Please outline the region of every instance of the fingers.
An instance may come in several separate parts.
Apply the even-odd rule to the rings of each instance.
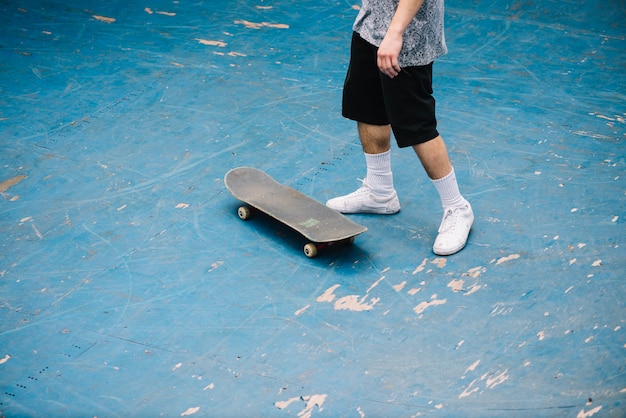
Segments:
[[[395,37],[388,34],[381,43],[377,52],[377,64],[381,72],[391,78],[393,78],[398,75],[401,69],[398,63],[398,59],[402,46],[402,37]]]
[[[382,56],[378,56],[377,63],[380,71],[384,74],[391,78],[393,78],[400,73],[401,69],[396,58]]]

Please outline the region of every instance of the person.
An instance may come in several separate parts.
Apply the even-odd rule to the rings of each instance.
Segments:
[[[465,247],[474,218],[471,205],[460,193],[455,174],[444,141],[437,130],[432,84],[432,69],[434,60],[447,52],[444,34],[444,0],[362,0],[362,6],[354,23],[350,51],[350,60],[343,88],[342,115],[357,122],[357,130],[365,156],[366,174],[361,186],[355,192],[328,200],[327,206],[343,213],[362,213],[393,214],[400,211],[400,203],[394,185],[390,155],[392,131],[399,148],[412,147],[439,194],[444,213],[432,251],[438,255],[452,255]]]

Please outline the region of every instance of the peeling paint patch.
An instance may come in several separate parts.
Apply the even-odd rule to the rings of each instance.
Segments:
[[[224,261],[218,261],[211,264],[211,268],[207,271],[210,272],[211,272],[215,270],[224,264]]]
[[[459,396],[459,400],[469,396],[474,393],[480,390],[478,387],[474,387],[474,384],[478,382],[478,379],[474,379],[463,391]]]
[[[460,279],[453,279],[452,281],[448,283],[447,287],[451,288],[454,292],[458,292],[463,290],[464,281]]]
[[[226,43],[222,41],[213,40],[209,40],[198,38],[194,38],[201,44],[211,46],[225,47],[227,45]]]
[[[437,299],[437,294],[433,295],[430,302],[425,301],[420,303],[414,308],[414,312],[418,314],[422,314],[426,309],[432,306],[441,305],[447,303],[447,299]]]
[[[196,413],[200,410],[200,407],[191,407],[193,408],[188,408],[187,410],[180,414],[180,416],[187,416],[192,415]]]
[[[486,272],[487,268],[480,266],[469,269],[466,273],[462,275],[474,278],[478,278],[482,273]]]
[[[406,281],[402,281],[402,282],[396,285],[392,286],[395,291],[398,292],[402,291],[406,285]]]
[[[243,25],[248,28],[255,29],[260,29],[264,27],[283,29],[288,29],[290,25],[284,24],[279,24],[264,22],[258,23],[252,22],[245,20],[235,20],[234,23],[237,24]]]
[[[602,409],[602,406],[598,406],[588,411],[586,411],[583,409],[577,414],[577,418],[587,418],[591,417],[597,413]]]
[[[442,257],[438,258],[436,258],[430,262],[433,264],[437,265],[438,268],[444,268],[447,263],[447,259]]]
[[[300,316],[302,314],[312,306],[309,304],[307,304],[307,305],[300,309],[295,312],[295,316]]]
[[[385,276],[381,276],[380,278],[367,289],[366,293],[368,293],[376,287],[381,281],[385,279]]]
[[[508,370],[509,369],[505,369],[505,370],[487,379],[486,386],[489,389],[493,389],[494,387],[503,383],[507,380],[509,379]]]
[[[92,17],[99,21],[109,24],[115,22],[116,20],[115,18],[105,17],[107,16],[96,15],[92,15]]]
[[[341,286],[337,284],[328,289],[321,295],[315,300],[318,302],[332,302],[335,298],[334,291]]]
[[[2,193],[6,191],[13,186],[17,184],[23,180],[27,178],[27,176],[23,175],[19,175],[7,180],[0,182],[0,193]]]
[[[511,254],[511,255],[504,257],[499,258],[496,263],[496,265],[499,265],[508,261],[509,261],[521,258],[519,254]]]
[[[480,391],[480,382],[485,382],[485,389],[492,389],[510,379],[508,372],[508,368],[502,371],[500,370],[493,372],[489,372],[485,373],[478,378],[476,378],[468,385],[465,388],[459,395],[459,399],[462,399]],[[461,379],[465,379],[465,374],[475,371],[480,364],[480,360],[478,360],[465,370],[465,372],[461,378]]]
[[[414,275],[424,270],[426,264],[428,260],[427,258],[424,258],[421,264],[418,266],[416,268],[412,273]]]
[[[362,311],[370,311],[380,300],[380,298],[372,298],[368,300],[370,290],[377,286],[380,281],[384,279],[384,275],[369,288],[364,296],[356,295],[351,295],[340,297],[339,300],[333,292],[341,286],[338,284],[334,285],[328,289],[321,295],[317,298],[317,302],[334,302],[334,310],[347,310],[359,312]]]
[[[359,299],[359,295],[349,295],[341,298],[336,301],[334,305],[334,310],[366,311],[373,309],[374,305],[379,302],[380,298],[373,298],[368,304],[367,300],[368,294]]]
[[[475,371],[479,364],[480,364],[481,360],[480,359],[476,361],[466,369],[464,374],[465,374],[471,371]]]
[[[297,416],[301,418],[311,418],[314,408],[317,407],[319,411],[323,411],[323,405],[328,395],[324,394],[316,394],[318,395],[303,396],[291,398],[285,401],[274,402],[274,406],[279,409],[284,409],[288,407],[292,404],[296,402],[306,402],[304,409],[299,412]]]
[[[301,400],[301,397],[294,397],[284,401],[279,401],[274,403],[274,406],[279,409],[284,409],[286,408],[293,403]]]

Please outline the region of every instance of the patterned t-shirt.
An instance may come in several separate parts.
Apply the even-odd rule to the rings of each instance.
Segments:
[[[423,4],[404,33],[403,44],[398,60],[401,67],[426,65],[447,52],[444,33],[444,0],[424,0]],[[385,35],[398,5],[399,0],[362,0],[362,6],[354,24],[353,28],[361,37],[375,46],[379,46]]]

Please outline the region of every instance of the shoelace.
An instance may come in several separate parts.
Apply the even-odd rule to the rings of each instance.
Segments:
[[[350,194],[350,195],[354,196],[363,194],[370,193],[371,190],[365,179],[361,179],[357,178],[357,180],[361,182],[361,187]]]
[[[462,208],[455,208],[453,209],[447,209],[446,211],[438,232],[441,233],[445,233],[453,231],[455,229],[457,222],[454,222],[455,213]]]

